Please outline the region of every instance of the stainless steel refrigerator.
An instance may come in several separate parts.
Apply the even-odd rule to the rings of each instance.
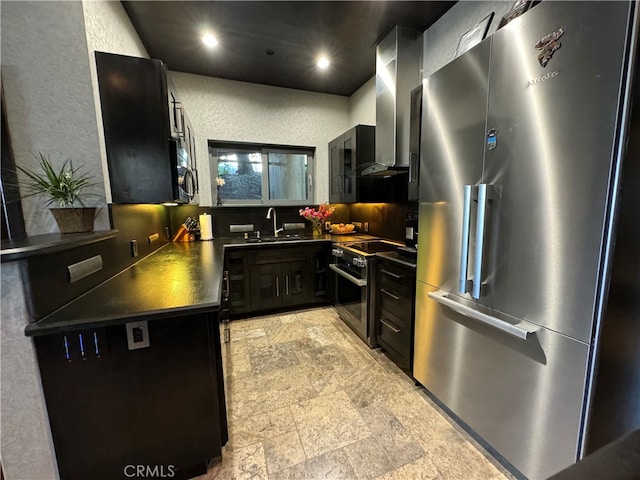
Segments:
[[[617,212],[618,192],[629,108],[630,70],[635,39],[631,27],[636,21],[633,2],[550,2],[541,3],[429,77],[424,82],[420,188],[414,377],[520,473],[532,479],[545,478],[579,459],[585,450],[600,331],[606,304]]]

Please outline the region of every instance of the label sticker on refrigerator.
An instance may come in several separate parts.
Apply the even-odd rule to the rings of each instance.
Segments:
[[[490,129],[487,134],[487,148],[488,150],[492,150],[496,148],[497,144],[497,130],[493,129]]]

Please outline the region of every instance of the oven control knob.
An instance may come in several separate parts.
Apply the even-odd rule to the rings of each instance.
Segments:
[[[366,266],[366,262],[363,258],[357,257],[353,259],[353,265],[361,268]]]
[[[343,257],[344,253],[343,249],[335,248],[333,249],[332,250],[332,255],[335,257]]]

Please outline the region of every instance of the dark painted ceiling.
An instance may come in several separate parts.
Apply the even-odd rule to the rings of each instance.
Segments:
[[[445,13],[455,2],[449,1],[425,1],[419,2],[397,1],[183,1],[124,1],[123,5],[151,57],[163,60],[170,70],[255,83],[348,96],[352,94],[375,73],[375,44],[397,24],[410,26],[422,31],[427,28]],[[199,37],[208,29],[218,37],[219,45],[211,50],[204,46]],[[326,71],[319,71],[315,65],[316,57],[320,51],[326,52],[332,63]]]

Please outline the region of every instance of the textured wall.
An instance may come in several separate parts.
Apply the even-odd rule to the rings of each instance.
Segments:
[[[294,145],[316,147],[315,168],[315,204],[328,200],[328,142],[348,129],[350,98],[213,78],[170,71],[170,76],[176,87],[195,130],[199,173],[201,181],[200,204],[212,205],[207,140],[217,140]]]
[[[100,148],[100,156],[105,186],[107,204],[112,201],[109,179],[101,111],[94,52],[99,51],[149,58],[148,54],[129,19],[121,3],[115,1],[93,0],[89,1],[83,0],[82,4],[86,31],[86,43],[88,51],[92,86],[96,116],[96,125]]]
[[[101,162],[86,46],[82,8],[80,2],[21,2],[3,1],[1,12],[2,43],[1,48],[2,76],[8,123],[17,166],[36,168],[37,162],[32,153],[42,152],[51,155],[53,161],[61,161],[69,157],[75,160],[75,165],[84,165],[84,171],[92,173],[98,183],[93,191],[102,198],[90,202],[105,205]],[[40,197],[32,197],[22,200],[27,234],[33,235],[58,231],[54,220]],[[96,223],[96,229],[108,229],[107,209],[102,209]]]
[[[424,32],[423,39],[423,77],[427,77],[448,63],[453,59],[461,36],[493,11],[494,15],[490,25],[488,35],[490,35],[495,31],[503,16],[513,7],[513,1],[462,1],[457,3],[440,19]]]
[[[52,156],[52,160],[74,158],[76,166],[83,164],[85,172],[91,172],[99,184],[94,191],[103,198],[98,204],[105,204],[95,110],[89,70],[82,6],[79,2],[3,2],[1,12],[2,43],[1,48],[2,72],[8,123],[17,165],[34,168],[37,164],[31,153],[43,152]],[[2,320],[1,381],[2,462],[8,480],[56,479],[57,475],[47,416],[32,342],[24,336],[23,330],[28,320],[17,264],[2,264]],[[55,222],[40,198],[31,197],[23,200],[26,229],[29,235],[58,231]],[[103,208],[96,222],[96,229],[109,229],[107,209]]]
[[[0,455],[5,476],[9,480],[52,480],[58,478],[57,468],[38,368],[32,341],[24,335],[24,329],[29,321],[29,316],[26,310],[19,262],[2,263],[1,287],[2,321],[0,325],[0,350],[2,354],[0,365],[0,421],[2,428],[0,447]]]
[[[376,125],[375,84],[375,75],[359,88],[349,99],[349,128],[359,124],[368,125]]]
[[[82,2],[86,32],[87,44],[90,56],[94,50],[148,58],[149,56],[143,44],[128,17],[121,3],[114,1],[94,0],[88,1],[84,0]]]

